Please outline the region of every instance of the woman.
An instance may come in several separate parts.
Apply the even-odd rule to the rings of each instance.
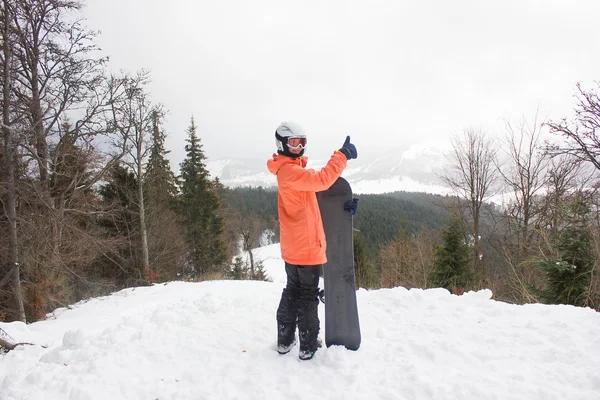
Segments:
[[[300,344],[299,358],[303,360],[311,359],[319,347],[318,286],[321,267],[326,261],[326,241],[316,197],[316,192],[328,189],[341,174],[349,159],[357,158],[357,152],[348,135],[341,149],[334,152],[326,166],[318,171],[306,168],[307,159],[304,155],[307,143],[306,135],[300,126],[292,122],[282,122],[275,132],[277,152],[267,163],[269,171],[277,176],[278,188],[278,214],[280,225],[280,242],[282,258],[285,262],[287,283],[283,291],[277,313],[278,337],[278,352],[282,354],[288,353],[296,342],[295,330],[298,325]]]

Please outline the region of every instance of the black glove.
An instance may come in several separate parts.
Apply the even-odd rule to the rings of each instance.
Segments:
[[[359,200],[358,198],[354,198],[351,200],[347,201],[344,205],[344,210],[348,212],[352,215],[354,215],[357,213],[358,209],[358,204]]]
[[[340,151],[345,154],[347,160],[354,159],[358,158],[357,157],[357,151],[355,145],[353,145],[350,141],[350,136],[347,136],[347,137],[342,147],[339,151]]]

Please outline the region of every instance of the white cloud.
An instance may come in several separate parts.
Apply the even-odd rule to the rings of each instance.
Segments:
[[[406,2],[387,0],[365,1],[314,1],[298,2],[263,0],[251,2],[236,0],[214,2],[119,0],[89,0],[85,12],[90,27],[104,31],[98,42],[110,56],[112,69],[151,69],[153,78],[152,95],[170,110],[167,125],[174,166],[183,158],[184,132],[194,113],[208,158],[248,155],[267,158],[273,150],[273,131],[281,120],[292,119],[304,125],[310,136],[309,155],[321,159],[340,146],[346,134],[351,134],[358,149],[385,149],[389,140],[413,142],[456,134],[469,125],[481,126],[492,135],[504,130],[503,119],[532,115],[539,104],[546,115],[557,119],[571,113],[576,81],[592,83],[600,67],[600,53],[595,51],[600,3],[594,0],[576,2],[527,0],[523,1],[483,2],[474,0]]]

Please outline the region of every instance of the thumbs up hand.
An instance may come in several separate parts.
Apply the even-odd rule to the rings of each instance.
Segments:
[[[340,151],[346,156],[347,160],[354,159],[358,158],[357,157],[357,151],[355,145],[350,142],[350,136],[347,136],[347,137],[342,147],[339,151]]]

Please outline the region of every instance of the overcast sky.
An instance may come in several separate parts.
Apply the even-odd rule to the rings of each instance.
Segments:
[[[194,114],[206,154],[210,159],[248,157],[268,158],[275,151],[274,130],[282,120],[293,120],[303,125],[309,136],[307,155],[322,159],[340,146],[349,133],[360,154],[423,141],[440,142],[470,126],[495,134],[502,134],[505,119],[533,118],[537,107],[542,115],[557,119],[572,114],[576,82],[590,88],[600,77],[600,0],[419,0],[316,0],[295,1],[273,0],[159,0],[88,0],[84,13],[89,28],[102,31],[97,42],[111,59],[109,68],[134,72],[142,68],[152,71],[151,95],[154,101],[163,103],[169,112],[165,126],[174,166],[184,157],[185,130]]]

